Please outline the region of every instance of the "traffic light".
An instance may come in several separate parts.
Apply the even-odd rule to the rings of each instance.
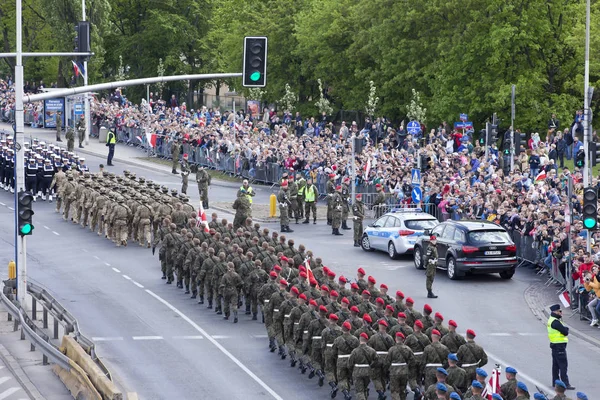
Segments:
[[[32,221],[32,216],[34,215],[34,211],[32,210],[33,196],[32,192],[24,191],[20,191],[18,194],[18,233],[22,236],[31,235],[34,228]]]
[[[91,52],[90,41],[90,25],[89,21],[80,21],[75,27],[76,33],[74,41],[75,43],[75,52],[87,53]],[[80,58],[82,59],[89,60],[89,56],[85,57],[85,56]]]
[[[243,80],[243,87],[266,87],[267,49],[267,37],[244,37]]]
[[[596,187],[588,187],[584,189],[583,200],[583,210],[582,215],[584,228],[591,230],[596,230],[598,223],[598,193]]]
[[[600,147],[597,146],[597,143],[593,142],[589,142],[588,147],[589,145],[589,151],[590,155],[589,159],[591,163],[592,166],[596,166],[600,161]]]
[[[518,131],[514,131],[513,134],[513,138],[515,149],[515,155],[519,155],[521,151],[521,148],[526,149],[527,147],[526,138],[526,134]]]
[[[576,153],[574,165],[578,168],[583,168],[585,165],[585,152],[583,148],[582,148]]]
[[[486,128],[485,130],[487,145],[490,146],[498,141],[498,125],[495,125],[490,123],[486,123]]]

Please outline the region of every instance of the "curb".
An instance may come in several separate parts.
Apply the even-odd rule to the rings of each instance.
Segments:
[[[47,400],[39,391],[31,381],[18,362],[3,345],[0,344],[0,357],[7,367],[12,373],[24,389],[31,399],[36,400]]]
[[[525,290],[524,295],[526,303],[536,318],[545,325],[545,321],[549,318],[550,314],[548,310],[549,305],[543,305],[538,302],[537,294],[541,291],[538,284],[532,284]],[[574,336],[590,344],[600,348],[600,340],[594,338],[575,328],[565,320],[565,325],[569,326],[569,333]]]
[[[279,216],[273,217],[262,218],[251,216],[253,222],[268,223],[274,223],[279,222]],[[232,210],[217,206],[211,206],[210,209],[213,210],[225,213],[231,215],[235,215],[235,212]],[[326,218],[322,218],[318,217],[316,221],[326,221]],[[294,225],[291,222],[290,225]]]

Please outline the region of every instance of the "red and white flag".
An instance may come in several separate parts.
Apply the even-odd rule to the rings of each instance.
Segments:
[[[564,293],[559,294],[559,299],[561,302],[564,308],[570,308],[571,301],[570,299],[569,292],[567,291],[562,292]]]
[[[487,383],[483,391],[482,396],[483,397],[489,400],[492,400],[492,395],[500,392],[500,369],[497,367],[492,370],[492,374]]]
[[[150,146],[154,148],[156,145],[157,135],[148,130],[145,131],[147,132],[145,132],[147,140]],[[141,142],[141,137],[140,140]]]
[[[310,263],[309,258],[306,258],[304,263],[307,270],[307,275],[309,279],[309,283],[313,278],[316,282],[316,280],[314,277],[314,275],[310,266]],[[317,282],[316,288],[319,289],[321,288]]]
[[[535,178],[535,180],[536,182],[544,180],[547,178],[546,172],[543,169]]]
[[[200,206],[198,210],[197,221],[197,227],[204,226],[204,230],[205,232],[209,232],[209,228],[205,211],[203,207],[202,201],[200,201]]]
[[[367,162],[365,169],[365,173],[364,178],[366,180],[368,180],[371,168],[371,161],[370,158]]]

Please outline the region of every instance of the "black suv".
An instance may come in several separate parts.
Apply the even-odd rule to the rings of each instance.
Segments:
[[[462,277],[467,273],[499,273],[502,278],[511,279],[514,274],[517,265],[516,248],[509,235],[503,227],[487,221],[470,221],[447,221],[438,225],[419,238],[414,245],[414,264],[417,269],[425,269],[424,256],[430,243],[429,237],[434,234],[437,238],[438,267],[446,270],[449,278],[454,280]]]

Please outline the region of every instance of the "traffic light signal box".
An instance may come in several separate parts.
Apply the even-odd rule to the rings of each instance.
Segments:
[[[243,67],[243,87],[266,87],[266,82],[267,49],[267,37],[245,37],[244,40]]]
[[[31,235],[34,228],[32,221],[32,216],[34,215],[34,211],[32,210],[33,198],[33,193],[26,191],[20,191],[18,194],[18,225],[17,227],[19,235],[24,236]]]
[[[598,193],[596,187],[588,187],[584,189],[583,200],[583,205],[582,216],[584,228],[591,230],[596,230],[598,226]]]

